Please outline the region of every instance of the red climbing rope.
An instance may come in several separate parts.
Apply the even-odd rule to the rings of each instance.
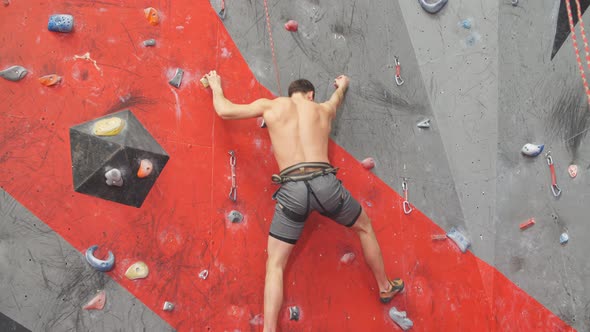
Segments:
[[[264,0],[264,4],[266,17],[267,27],[269,36],[269,40],[272,54],[273,61],[275,69],[277,82],[278,90],[278,94],[280,95],[281,94],[281,90],[279,72],[277,61],[275,53],[274,43],[273,41],[271,29],[270,19],[268,7],[267,0]]]
[[[588,102],[590,105],[590,91],[579,52],[578,45],[575,32],[575,29],[571,7],[570,0],[566,0],[566,6],[568,17],[570,29],[572,36],[572,41],[581,78],[582,78],[584,88],[587,96]],[[580,5],[579,0],[575,0],[577,5],[578,13],[578,19],[580,23],[581,33],[584,42],[586,54],[586,59],[589,67],[590,65],[590,51],[585,33],[582,19],[581,14],[581,9]]]

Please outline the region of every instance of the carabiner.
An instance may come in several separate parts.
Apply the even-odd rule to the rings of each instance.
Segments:
[[[413,209],[408,201],[407,200],[403,202],[403,209],[405,214],[408,215],[413,211]]]
[[[411,213],[413,210],[408,200],[408,191],[406,179],[404,178],[403,182],[402,183],[402,188],[404,195],[404,200],[402,204],[404,213],[407,215]]]
[[[235,152],[234,150],[230,150],[229,152],[230,158],[230,166],[234,167],[236,164],[236,159]]]
[[[556,197],[560,196],[561,192],[561,190],[558,186],[557,184],[552,184],[551,189],[554,196]]]
[[[395,76],[395,80],[397,85],[400,86],[404,83],[404,81],[401,77],[401,65],[399,61],[399,59],[396,55],[396,57],[394,57],[396,73]]]

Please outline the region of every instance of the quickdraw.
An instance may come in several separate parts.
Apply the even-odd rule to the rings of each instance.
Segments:
[[[229,194],[229,199],[235,202],[237,201],[237,193],[236,174],[236,170],[235,172],[236,166],[236,160],[235,151],[230,149],[229,153],[230,157],[231,179],[231,188]]]
[[[395,71],[396,69],[395,80],[397,85],[400,86],[404,83],[404,81],[401,77],[401,65],[398,57],[395,57]]]
[[[557,184],[555,170],[553,161],[549,150],[546,154],[547,163],[550,169],[552,185],[551,183],[551,189],[554,196],[556,197],[560,196],[561,192],[561,190],[558,186]]]
[[[402,183],[402,189],[404,194],[403,209],[404,213],[407,215],[409,215],[413,210],[413,209],[408,200],[408,191],[406,179],[404,178],[403,182]]]

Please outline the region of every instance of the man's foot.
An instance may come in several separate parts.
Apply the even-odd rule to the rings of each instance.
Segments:
[[[403,290],[405,285],[402,279],[398,278],[391,280],[389,280],[390,285],[390,289],[388,291],[384,291],[380,292],[380,301],[385,304],[389,303],[393,298],[396,295]]]

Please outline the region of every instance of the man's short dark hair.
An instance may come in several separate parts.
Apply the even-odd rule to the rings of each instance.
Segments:
[[[305,94],[306,93],[312,91],[315,98],[315,88],[312,83],[308,80],[304,79],[299,79],[294,81],[289,85],[288,92],[288,96],[290,97],[295,93],[301,92]]]

